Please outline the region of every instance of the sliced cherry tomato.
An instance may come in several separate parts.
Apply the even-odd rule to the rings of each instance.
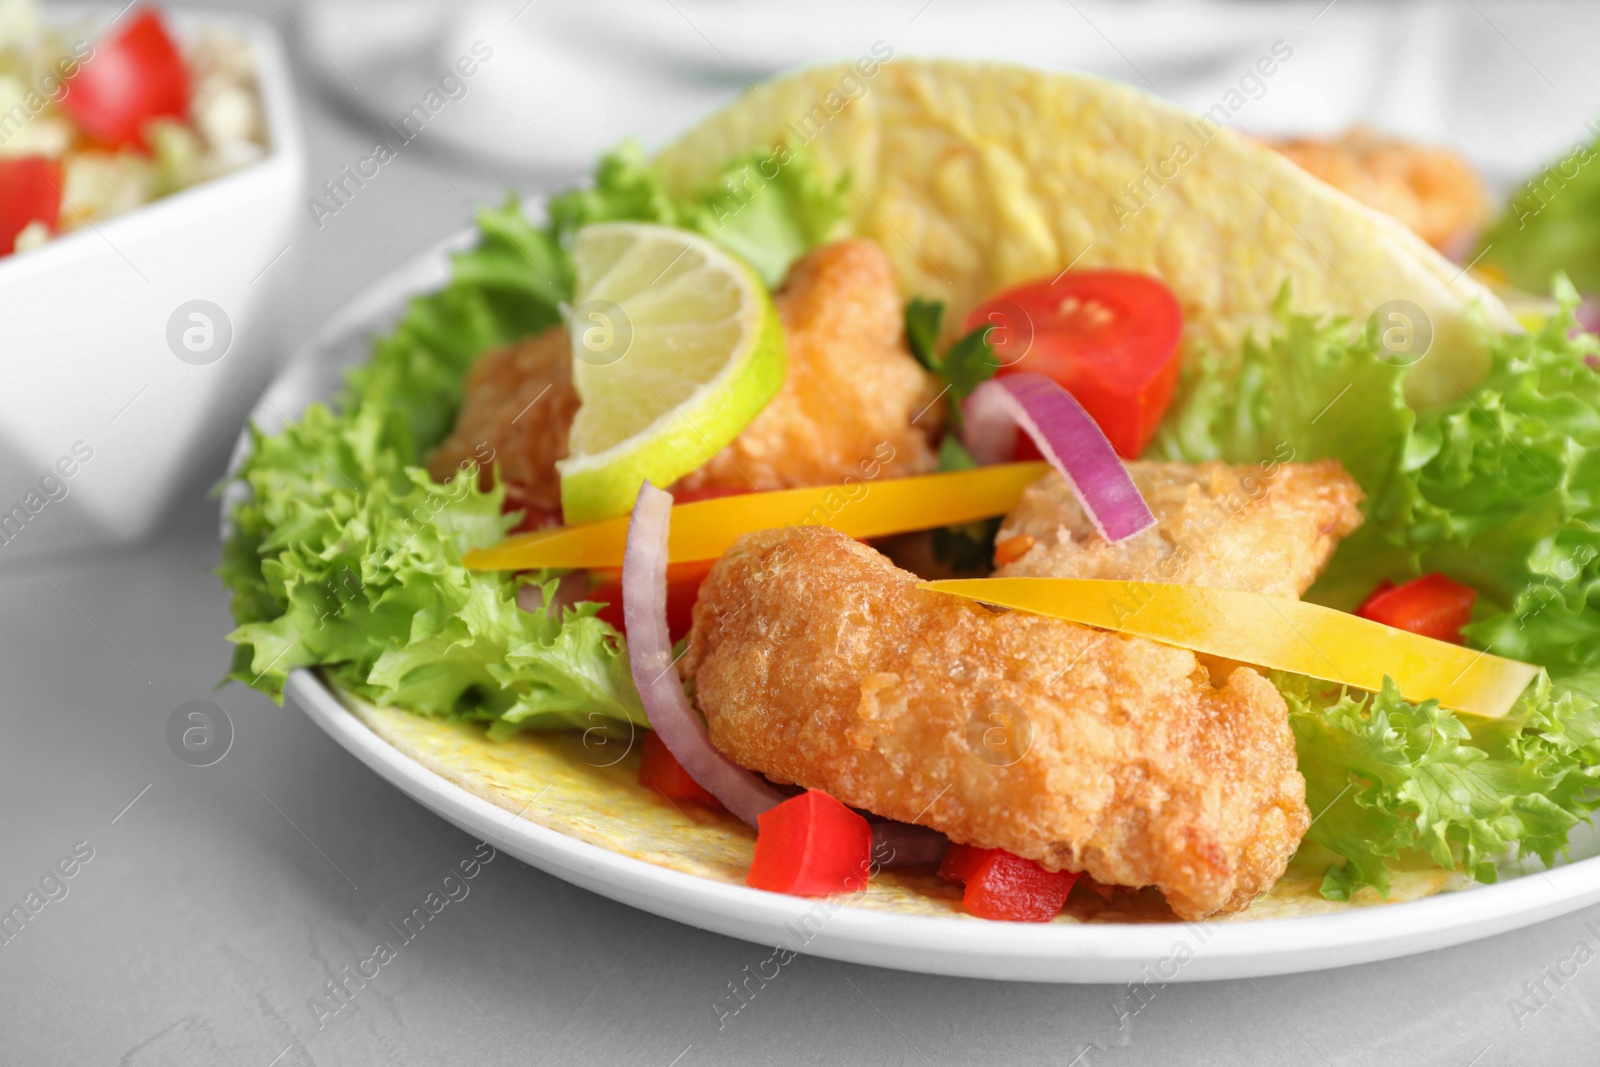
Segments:
[[[972,914],[986,919],[1027,922],[1047,922],[1059,913],[1080,873],[1067,871],[1049,872],[1037,863],[1001,849],[984,849],[952,843],[940,867],[940,875],[965,885],[963,903]]]
[[[180,52],[155,10],[146,8],[130,19],[121,30],[96,43],[93,54],[66,82],[67,91],[60,105],[89,138],[109,147],[149,149],[143,133],[148,122],[161,117],[185,118],[189,107],[189,73]]]
[[[776,805],[758,816],[758,835],[747,883],[755,888],[804,896],[819,896],[859,890],[868,882],[871,859],[871,829],[866,819],[824,791],[810,790]]]
[[[1359,616],[1430,638],[1459,644],[1463,643],[1461,628],[1469,622],[1477,594],[1476,590],[1436,572],[1397,586],[1384,580],[1356,611]]]
[[[708,560],[669,564],[667,568],[667,612],[669,635],[674,642],[687,634],[692,626],[692,614],[701,585],[716,561]],[[604,575],[603,580],[586,594],[583,599],[607,605],[596,614],[620,631],[625,631],[622,587],[620,575],[613,571],[594,571],[595,575]]]
[[[61,176],[60,163],[42,156],[25,156],[12,158],[0,158],[0,256],[14,252],[16,237],[32,222],[41,222],[53,231],[59,219]]]
[[[1031,370],[1055,380],[1078,400],[1124,458],[1136,458],[1149,442],[1170,405],[1178,376],[1182,313],[1174,294],[1158,279],[1144,274],[1108,270],[1067,272],[1055,278],[1028,283],[1006,291],[976,307],[966,319],[966,330],[995,325],[988,338],[1000,365],[997,375]]]
[[[699,785],[680,764],[656,733],[650,731],[643,734],[639,772],[639,784],[655,790],[673,801],[693,801],[715,809],[723,807],[714,795]]]

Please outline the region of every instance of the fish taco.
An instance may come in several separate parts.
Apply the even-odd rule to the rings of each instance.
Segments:
[[[711,879],[891,911],[1013,921],[1149,921],[1296,915],[1410,899],[1554,862],[1600,801],[1599,538],[1600,343],[1573,328],[1571,286],[1558,279],[1552,315],[1525,330],[1492,292],[1409,231],[1242,134],[1114,82],[998,64],[892,58],[885,49],[852,63],[806,69],[753,89],[652,157],[628,143],[600,161],[590,184],[549,198],[536,218],[515,200],[479,212],[478,234],[440,290],[415,297],[338,396],[274,434],[252,428],[220,572],[234,597],[234,677],[280,699],[291,672],[312,670],[379,736],[429,769],[522,817],[616,852]]]

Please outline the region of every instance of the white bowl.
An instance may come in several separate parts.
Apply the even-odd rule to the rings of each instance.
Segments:
[[[303,192],[304,157],[285,55],[276,33],[261,20],[244,16],[175,13],[170,21],[181,37],[211,26],[238,35],[254,53],[271,150],[260,162],[72,234],[0,261],[0,571],[42,555],[137,539],[151,530],[185,478],[227,448],[227,430],[257,394],[253,382],[268,378],[273,354],[261,327],[273,266],[289,244],[291,226]],[[205,364],[180,360],[168,342],[169,322],[182,306],[198,299],[219,307],[231,328],[231,341],[219,359]],[[224,333],[218,321],[211,356]]]

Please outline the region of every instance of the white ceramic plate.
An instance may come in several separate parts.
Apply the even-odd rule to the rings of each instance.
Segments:
[[[817,902],[721,883],[659,867],[568,837],[487,802],[409,759],[370,730],[310,671],[296,671],[287,685],[288,697],[357,758],[411,797],[459,827],[533,866],[604,896],[677,921],[758,943],[798,947],[795,930],[810,930],[804,952],[854,962],[956,976],[1052,982],[1164,982],[1249,977],[1323,969],[1413,954],[1500,933],[1573,911],[1600,899],[1600,839],[1587,831],[1574,840],[1574,862],[1518,876],[1508,869],[1502,882],[1402,904],[1357,908],[1322,916],[1184,924],[1018,924],[892,914],[847,906],[817,908]],[[288,367],[253,414],[259,426],[273,430],[313,401],[331,397],[345,368],[366,356],[370,337],[395,321],[408,295],[438,287],[447,275],[446,252],[472,240],[464,233],[388,275],[324,328]],[[235,454],[248,446],[244,435]]]

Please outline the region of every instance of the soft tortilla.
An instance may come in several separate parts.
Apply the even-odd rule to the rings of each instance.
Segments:
[[[754,89],[686,134],[659,157],[670,181],[681,189],[705,185],[734,154],[804,141],[825,177],[849,174],[854,232],[876,238],[890,253],[906,292],[949,301],[955,326],[975,303],[1006,285],[1057,273],[1069,265],[1129,268],[1162,276],[1183,302],[1191,352],[1203,343],[1233,353],[1249,331],[1271,329],[1270,305],[1285,279],[1292,283],[1295,308],[1365,319],[1383,302],[1403,297],[1429,309],[1435,335],[1433,351],[1413,373],[1414,403],[1451,398],[1483,372],[1482,339],[1468,312],[1475,301],[1490,324],[1514,330],[1515,322],[1497,299],[1403,228],[1297,169],[1276,154],[1224,128],[1202,145],[1193,119],[1176,108],[1121,85],[1083,75],[1039,72],[1008,65],[895,59],[866,80],[850,64],[805,70]],[[345,695],[345,703],[378,735],[421,765],[506,810],[609,851],[722,882],[743,885],[754,834],[735,819],[691,805],[675,806],[637,783],[637,751],[586,745],[578,733],[531,735],[490,743],[480,729],[378,707]],[[959,888],[924,870],[882,872],[854,905],[876,910],[971,919],[960,906]],[[1346,905],[1319,896],[1320,869],[1293,867],[1271,892],[1231,920],[1326,913],[1384,902],[1368,888]],[[1172,920],[1158,893],[1149,890],[1109,905],[1078,892],[1058,922]],[[1195,151],[1136,213],[1118,218],[1114,197],[1131,206],[1122,185],[1170,158],[1185,139]],[[1389,903],[1414,899],[1466,884],[1458,873],[1431,869],[1395,872]],[[851,103],[839,91],[848,73],[868,90]]]
[[[1480,378],[1488,366],[1482,331],[1468,316],[1474,302],[1493,328],[1520,329],[1498,298],[1398,223],[1312,177],[1276,153],[1230,129],[1207,125],[1172,104],[1118,83],[1077,73],[1048,73],[1008,64],[893,58],[868,79],[854,63],[812,67],[753,88],[664,149],[658,161],[678,191],[706,186],[737,153],[803,145],[825,179],[849,175],[852,230],[885,246],[907,293],[946,300],[955,326],[976,303],[1005,287],[1076,267],[1113,267],[1155,274],[1170,286],[1182,302],[1191,352],[1203,341],[1222,353],[1236,353],[1246,332],[1270,330],[1272,300],[1287,279],[1296,310],[1349,316],[1362,323],[1385,302],[1408,299],[1426,310],[1432,322],[1433,346],[1407,379],[1408,398],[1414,406],[1450,401]],[[1135,200],[1127,183],[1144,186]]]
[[[616,740],[587,746],[579,733],[522,734],[503,742],[490,742],[480,727],[425,718],[399,709],[378,707],[342,692],[339,699],[383,740],[420,765],[502,809],[574,838],[628,857],[728,884],[743,885],[753,852],[754,832],[733,817],[690,803],[674,804],[637,782],[638,745]],[[1462,875],[1439,869],[1394,871],[1388,901],[1366,887],[1348,904],[1320,897],[1321,870],[1292,866],[1288,873],[1248,910],[1213,921],[1304,916],[1417,899],[1468,884]],[[978,922],[961,907],[961,888],[939,877],[931,868],[881,870],[871,881],[866,892],[850,899],[851,906],[894,913],[951,917]],[[1177,921],[1157,892],[1148,890],[1107,904],[1087,892],[1074,893],[1057,922],[1132,922]]]

